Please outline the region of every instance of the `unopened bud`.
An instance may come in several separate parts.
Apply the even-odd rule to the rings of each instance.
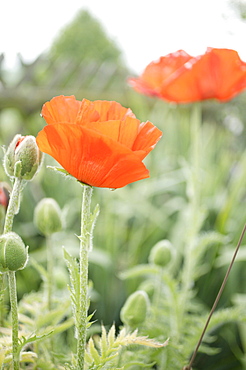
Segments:
[[[0,182],[0,205],[4,207],[5,211],[7,209],[10,197],[10,194],[11,188],[8,184],[4,182]]]
[[[121,321],[126,325],[130,326],[131,328],[135,328],[137,327],[145,321],[148,310],[150,303],[148,296],[146,292],[142,290],[138,290],[129,296],[121,310],[120,315]]]
[[[22,240],[19,235],[13,232],[9,232],[0,236],[0,271],[1,273],[9,271],[16,271],[24,268],[27,262],[28,258],[28,249]]]
[[[54,199],[50,198],[43,198],[38,204],[35,209],[34,214],[34,222],[39,231],[46,236],[48,236],[52,234],[61,230],[62,229],[62,225],[61,210],[58,204]]]
[[[22,136],[18,134],[14,138],[10,144],[5,154],[4,161],[4,165],[6,173],[11,177],[16,177],[20,178],[24,180],[31,180],[37,171],[41,162],[42,158],[42,154],[37,146],[35,137],[30,135],[26,136]]]
[[[152,248],[149,257],[149,262],[161,267],[166,267],[164,266],[168,265],[172,258],[172,252],[173,248],[171,243],[167,240],[161,240]]]

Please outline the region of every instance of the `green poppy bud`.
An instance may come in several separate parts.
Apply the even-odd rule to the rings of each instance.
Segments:
[[[164,266],[168,265],[172,258],[172,252],[173,248],[171,243],[167,240],[162,240],[155,244],[155,245],[152,249],[149,256],[149,262],[161,267],[166,267]]]
[[[150,303],[148,296],[146,292],[142,290],[138,290],[129,296],[121,310],[120,315],[121,321],[126,325],[130,326],[131,328],[135,328],[137,327],[145,321],[148,310]]]
[[[24,180],[31,180],[37,171],[41,163],[42,158],[42,154],[37,146],[35,137],[30,135],[26,136],[22,136],[18,134],[14,138],[10,144],[5,154],[4,161],[4,165],[6,173],[11,177],[16,177],[20,178]]]
[[[22,240],[19,235],[13,232],[9,232],[0,236],[0,271],[1,273],[9,271],[16,271],[24,268],[28,260],[28,249]]]
[[[43,198],[38,204],[35,209],[34,214],[34,222],[39,231],[46,236],[48,236],[52,234],[61,230],[62,229],[62,225],[61,210],[58,204],[54,199],[50,198]]]

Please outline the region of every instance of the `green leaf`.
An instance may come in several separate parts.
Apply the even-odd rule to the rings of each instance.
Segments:
[[[124,280],[127,279],[139,277],[142,277],[148,275],[154,275],[158,274],[159,270],[159,269],[157,266],[149,264],[140,264],[142,265],[138,265],[119,274],[119,277]]]
[[[100,208],[98,203],[90,217],[90,223],[89,228],[88,226],[90,236],[89,245],[89,250],[90,252],[93,248],[93,232],[98,216],[100,212]]]
[[[77,258],[72,257],[63,247],[64,256],[69,272],[70,278],[70,282],[71,286],[69,287],[72,306],[73,311],[75,320],[75,327],[79,323],[80,317],[79,318],[80,312],[80,285],[79,266],[76,259]]]
[[[90,338],[88,344],[89,352],[91,356],[92,357],[95,364],[98,365],[100,364],[100,354],[99,356],[98,352],[95,347],[92,338]]]
[[[30,258],[30,262],[33,267],[37,270],[41,277],[44,282],[47,282],[48,278],[48,274],[44,267],[40,264],[33,258]]]
[[[26,338],[22,336],[22,338],[19,338],[19,345],[18,352],[20,353],[23,347],[25,347],[27,344],[42,340],[47,338],[50,337],[53,332],[54,331],[51,331],[42,335],[34,335]]]

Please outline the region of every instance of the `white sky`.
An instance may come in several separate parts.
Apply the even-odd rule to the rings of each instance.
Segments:
[[[148,63],[162,55],[166,55],[179,49],[183,49],[192,55],[197,55],[205,52],[207,46],[223,48],[229,48],[237,50],[242,59],[246,62],[246,22],[240,22],[228,5],[228,0],[70,0],[66,1],[60,0],[2,0],[0,7],[1,18],[0,25],[0,52],[4,52],[6,57],[6,68],[13,68],[16,53],[21,53],[25,61],[31,61],[48,48],[61,29],[74,18],[78,10],[85,8],[102,23],[108,35],[115,40],[124,53],[127,64],[137,73],[141,72]]]

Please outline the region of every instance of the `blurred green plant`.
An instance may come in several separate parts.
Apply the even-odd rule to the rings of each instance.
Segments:
[[[77,14],[74,20],[66,26],[64,28],[53,43],[49,53],[50,59],[55,59],[59,58],[65,60],[69,59],[80,63],[82,59],[90,62],[95,61],[98,63],[102,63],[106,61],[116,63],[114,64],[123,63],[122,57],[122,53],[114,41],[107,36],[104,29],[98,20],[92,16],[87,10],[80,10]]]

